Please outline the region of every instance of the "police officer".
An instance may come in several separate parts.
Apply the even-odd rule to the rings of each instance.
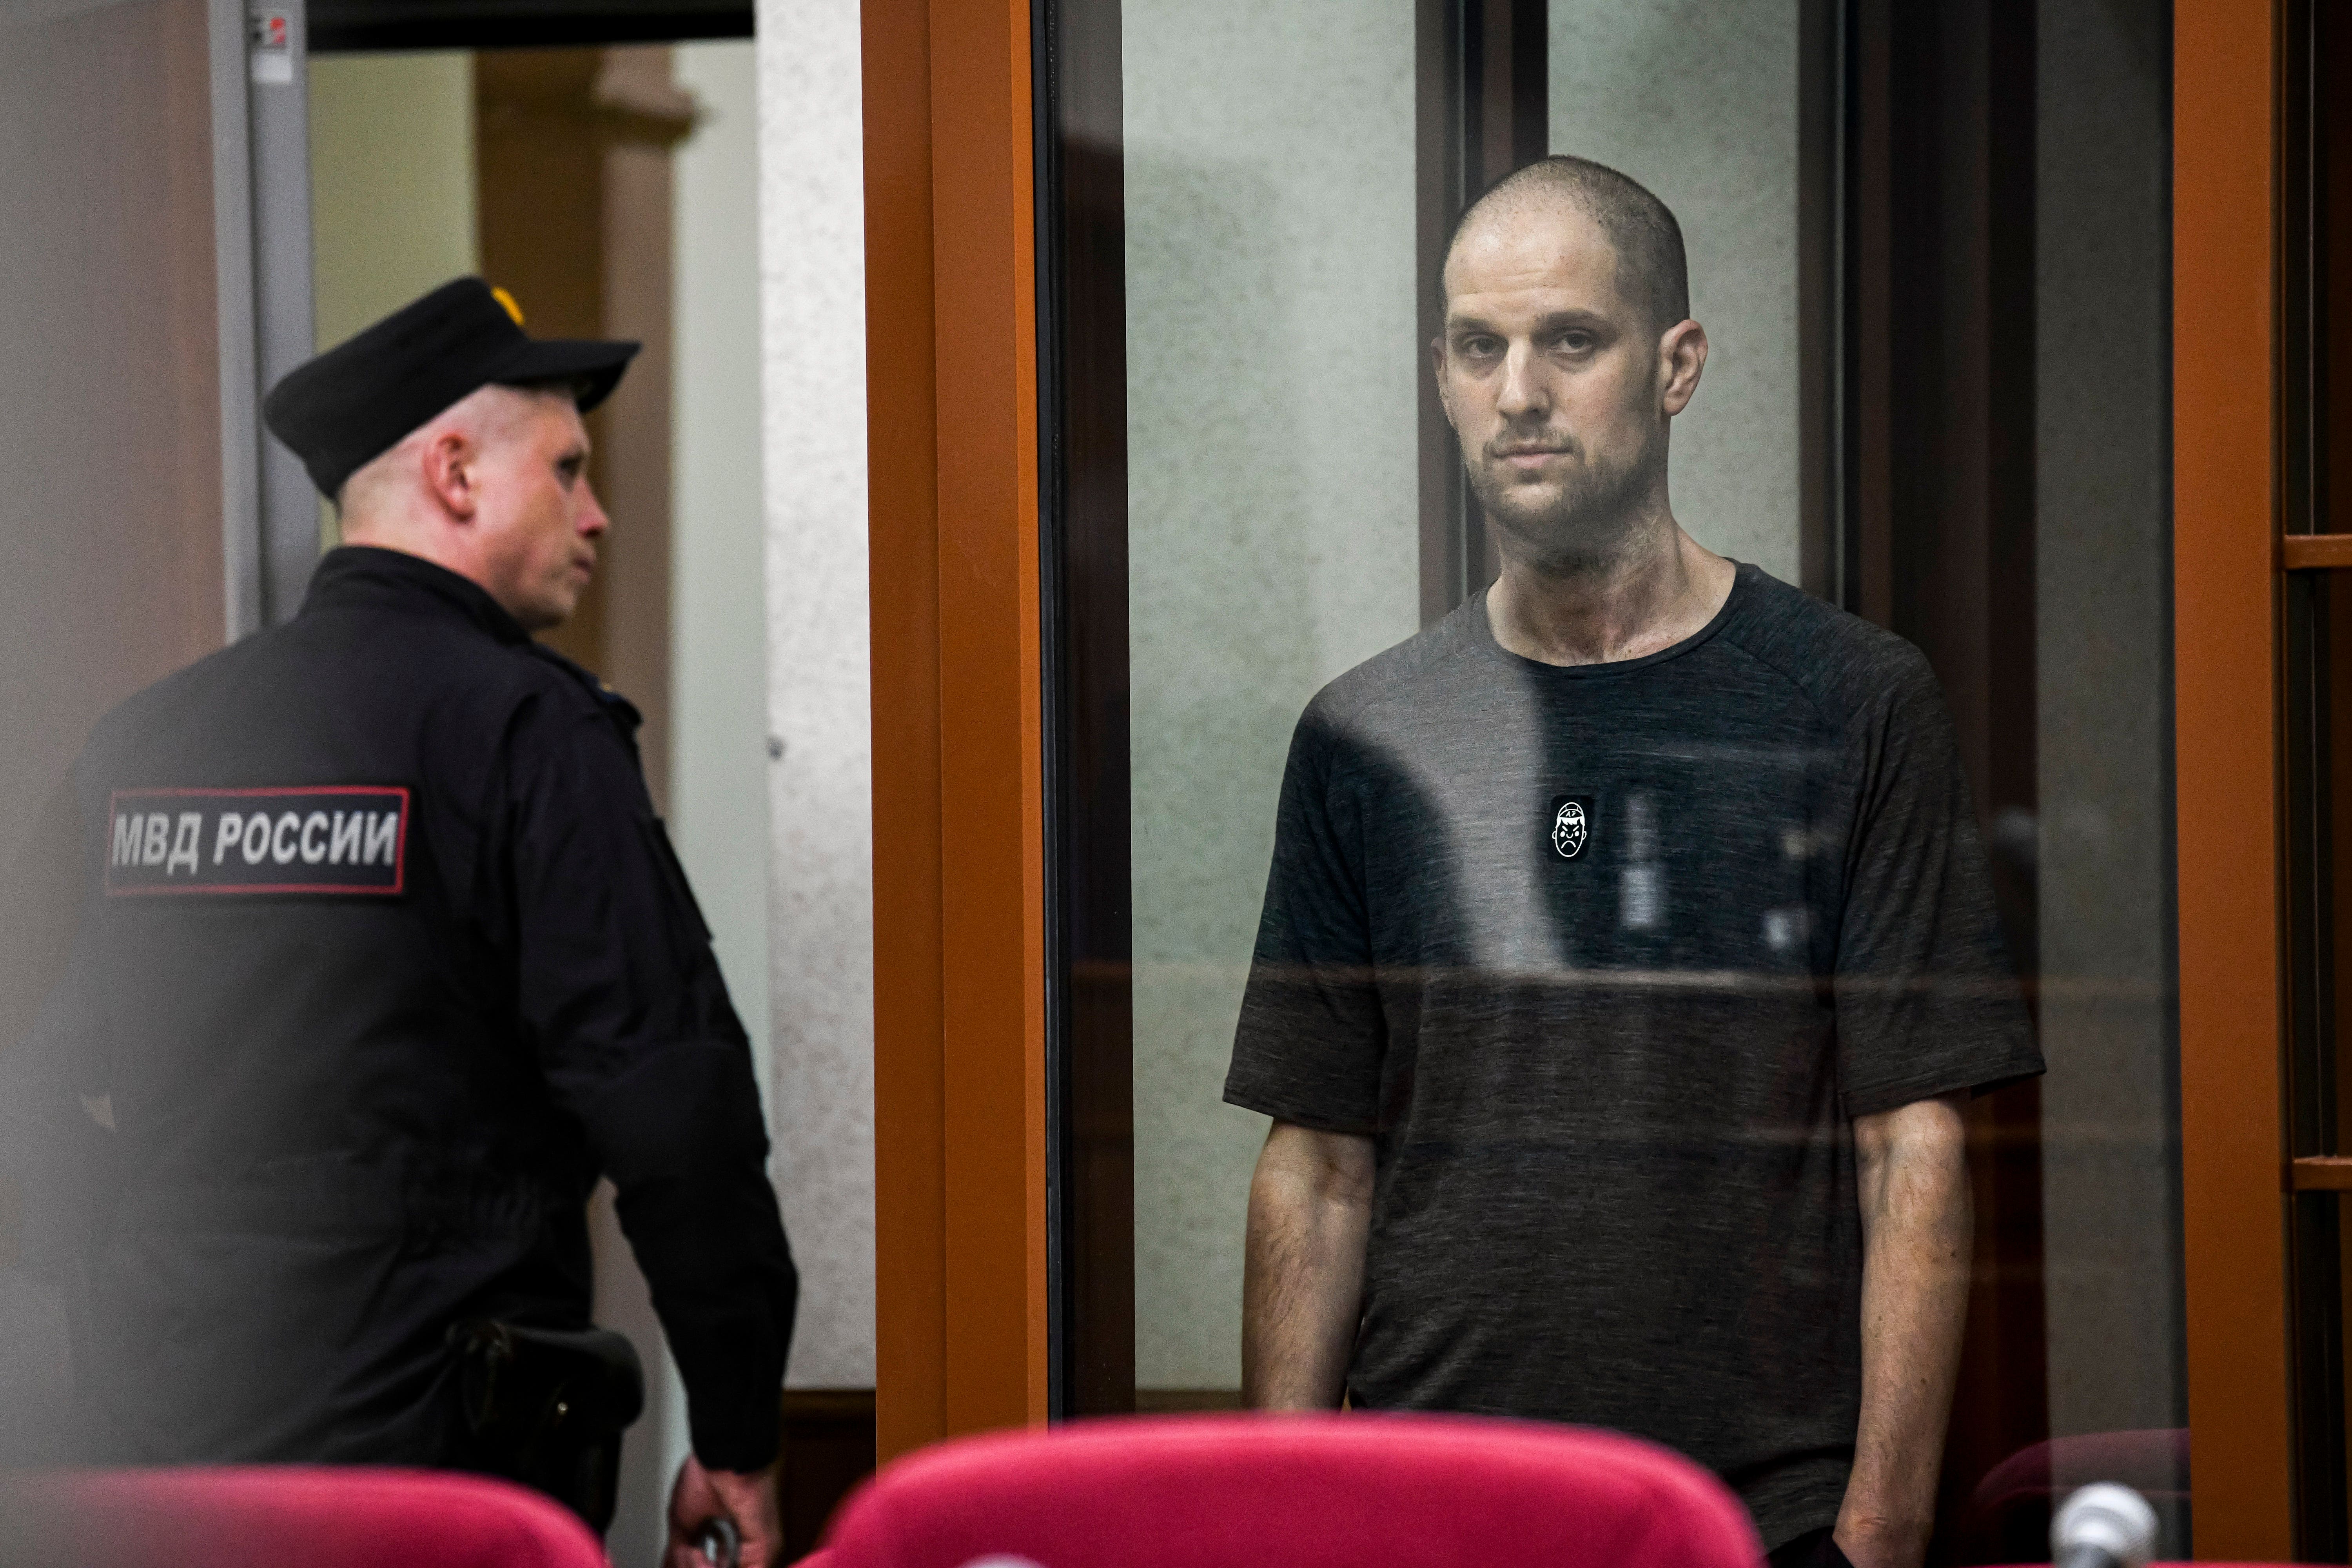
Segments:
[[[265,402],[266,419],[341,509],[344,544],[321,560],[299,616],[158,682],[104,718],[78,765],[90,888],[70,964],[36,1033],[89,1138],[107,1147],[103,1200],[84,1216],[76,1321],[77,1389],[102,1455],[116,1460],[467,1463],[467,1363],[451,1333],[469,1322],[561,1331],[587,1329],[592,1281],[584,1201],[605,1174],[687,1388],[692,1446],[673,1493],[670,1563],[693,1562],[688,1534],[718,1515],[736,1522],[747,1568],[774,1558],[779,1396],[798,1288],[772,1188],[749,1045],[639,770],[632,706],[531,637],[566,618],[589,583],[607,520],[590,489],[583,415],[611,393],[637,344],[533,340],[504,294],[467,278],[446,285],[289,374]]]

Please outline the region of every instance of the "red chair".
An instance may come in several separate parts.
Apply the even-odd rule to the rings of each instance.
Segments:
[[[11,1563],[74,1564],[76,1568],[606,1568],[602,1544],[574,1515],[541,1495],[491,1479],[441,1472],[320,1467],[191,1467],[35,1474],[16,1479],[0,1503],[0,1530],[12,1539]]]
[[[1716,1479],[1678,1456],[1633,1439],[1596,1431],[1460,1417],[1360,1415],[1297,1417],[1213,1416],[1096,1421],[1049,1431],[995,1435],[950,1443],[894,1462],[846,1504],[811,1568],[972,1568],[994,1559],[1060,1568],[1756,1568],[1761,1550],[1742,1506]]]

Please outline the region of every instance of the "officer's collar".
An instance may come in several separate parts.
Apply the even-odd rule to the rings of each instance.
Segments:
[[[531,641],[529,632],[481,586],[460,574],[418,556],[381,547],[345,545],[327,552],[315,570],[304,603],[303,611],[355,606],[445,607],[506,645],[524,645]]]

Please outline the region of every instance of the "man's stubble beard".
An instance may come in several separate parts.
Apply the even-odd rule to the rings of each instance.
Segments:
[[[1623,556],[1652,521],[1648,503],[1654,477],[1664,462],[1664,439],[1649,444],[1622,468],[1600,468],[1588,460],[1577,468],[1557,495],[1538,500],[1500,478],[1498,460],[1490,456],[1465,468],[1474,496],[1507,542],[1538,572],[1550,576],[1579,575],[1607,568]]]

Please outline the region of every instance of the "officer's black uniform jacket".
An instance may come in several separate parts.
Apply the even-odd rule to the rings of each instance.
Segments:
[[[446,1330],[477,1314],[579,1327],[591,1309],[584,1199],[605,1173],[688,1389],[693,1446],[706,1465],[751,1470],[771,1460],[797,1285],[764,1163],[767,1142],[746,1038],[640,774],[632,708],[531,639],[479,586],[429,563],[385,550],[344,548],[321,562],[300,615],[152,686],[100,721],[78,768],[93,883],[70,967],[35,1037],[99,1112],[110,1106],[113,1197],[88,1224],[75,1350],[77,1384],[116,1458],[434,1463],[449,1453],[455,1400]]]

